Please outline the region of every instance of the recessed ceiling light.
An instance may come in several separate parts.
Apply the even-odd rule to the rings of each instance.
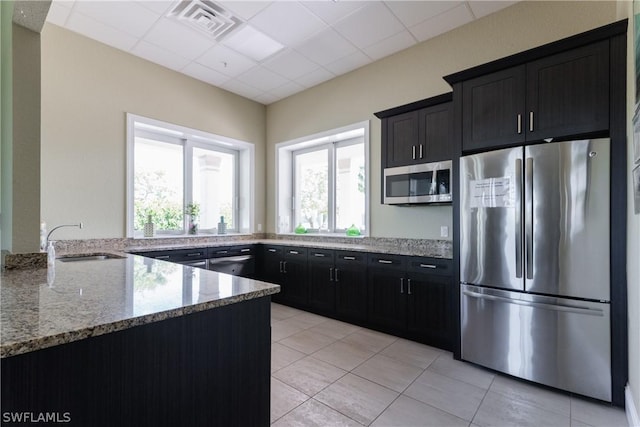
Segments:
[[[247,56],[256,61],[259,62],[283,49],[283,45],[267,36],[249,25],[245,25],[224,40],[223,44],[232,49]]]

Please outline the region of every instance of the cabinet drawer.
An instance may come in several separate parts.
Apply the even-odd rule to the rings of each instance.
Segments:
[[[284,247],[283,250],[284,256],[287,258],[306,258],[307,256],[307,248],[295,247]]]
[[[330,249],[320,249],[312,248],[308,250],[308,257],[310,262],[329,262],[333,263],[334,259],[334,251]]]
[[[340,251],[335,251],[335,261],[336,265],[361,264],[366,264],[367,258],[367,254],[362,252]]]
[[[417,257],[410,257],[409,261],[408,270],[410,272],[450,276],[452,275],[452,260],[448,259]]]
[[[370,254],[368,258],[368,263],[370,267],[380,267],[396,269],[404,269],[406,265],[406,257],[396,255],[378,254]]]
[[[194,249],[174,251],[170,256],[170,260],[180,262],[185,261],[205,259],[208,257],[208,252],[207,248],[197,248],[199,249]]]

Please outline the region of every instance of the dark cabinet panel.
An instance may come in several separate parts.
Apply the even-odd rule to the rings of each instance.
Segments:
[[[378,326],[382,326],[397,331],[403,330],[406,325],[406,305],[405,282],[404,273],[391,268],[374,267],[370,267],[368,271],[368,321]]]
[[[451,349],[453,332],[452,327],[453,299],[452,281],[450,277],[413,273],[409,273],[407,277],[407,327],[410,334],[431,345],[446,349]]]
[[[366,255],[363,253],[343,251],[336,251],[335,258],[335,268],[334,272],[336,293],[336,315],[343,319],[357,322],[361,322],[366,319],[367,303],[367,273]]]
[[[609,40],[599,42],[569,50],[521,65],[473,78],[462,82],[462,147],[464,152],[504,147],[551,138],[571,137],[608,130],[609,123]]]
[[[418,156],[421,162],[433,162],[445,160],[451,160],[453,155],[452,138],[453,132],[452,127],[453,119],[453,106],[452,102],[448,102],[442,104],[422,109],[418,111],[419,117],[419,139]]]
[[[280,292],[272,295],[272,300],[275,302],[281,302],[285,299],[284,294],[285,290],[282,284],[282,269],[283,251],[282,247],[274,246],[263,246],[260,251],[259,262],[259,276],[260,280],[281,285]]]
[[[609,40],[547,57],[527,64],[527,139],[530,140],[595,132],[608,129],[609,125]]]
[[[518,66],[463,82],[462,130],[463,134],[463,151],[482,149],[490,147],[505,146],[523,142],[525,137],[524,133],[525,87],[525,66]]]
[[[311,249],[308,254],[308,290],[309,294],[308,301],[310,307],[317,310],[322,313],[333,313],[335,310],[335,302],[336,298],[335,289],[335,282],[334,253],[332,250]]]
[[[282,271],[283,277],[282,287],[285,289],[284,298],[288,301],[295,304],[303,306],[307,305],[308,299],[307,266],[307,249],[303,248],[284,248],[284,252],[283,267]]]
[[[417,110],[410,112],[387,118],[387,127],[386,144],[383,143],[386,153],[386,167],[392,167],[423,162],[418,158],[417,147],[419,143],[419,118]]]

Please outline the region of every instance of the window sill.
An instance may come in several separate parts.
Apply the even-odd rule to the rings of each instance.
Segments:
[[[139,235],[135,235],[131,238],[137,240],[169,239],[178,239],[197,238],[220,237],[227,237],[225,236],[234,237],[251,236],[253,233],[243,232],[237,233],[227,233],[223,234],[211,233],[185,234],[157,234],[152,237],[146,237]]]
[[[304,233],[300,234],[296,233],[278,233],[277,236],[295,236],[306,237],[304,236],[313,237],[318,237],[339,238],[360,239],[368,237],[367,233],[356,236],[349,236],[343,233],[329,233],[323,232],[321,233]]]

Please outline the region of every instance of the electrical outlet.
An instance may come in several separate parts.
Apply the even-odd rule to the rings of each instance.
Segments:
[[[440,236],[443,237],[448,237],[449,233],[448,226],[441,226],[440,231]]]
[[[262,231],[262,225],[260,222],[257,226],[257,231],[260,232]]]

